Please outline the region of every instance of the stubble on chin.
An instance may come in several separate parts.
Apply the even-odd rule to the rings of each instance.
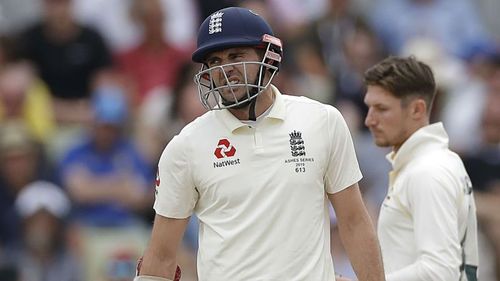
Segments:
[[[392,145],[385,139],[383,138],[379,138],[375,137],[372,133],[373,140],[374,138],[374,143],[379,147],[388,147]]]

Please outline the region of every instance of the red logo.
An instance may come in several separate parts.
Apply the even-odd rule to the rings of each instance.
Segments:
[[[231,145],[228,139],[220,139],[218,143],[217,147],[214,152],[214,154],[218,159],[230,157],[234,156],[236,151],[235,147]]]

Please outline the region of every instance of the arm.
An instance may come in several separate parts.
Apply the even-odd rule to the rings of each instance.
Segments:
[[[359,280],[364,281],[381,281],[385,280],[381,255],[377,237],[372,223],[368,213],[364,205],[357,182],[341,191],[327,195],[334,208],[337,216],[340,237]]]
[[[71,168],[66,172],[63,180],[66,187],[73,200],[81,204],[87,204],[107,202],[115,199],[118,192],[118,186],[113,184],[111,178],[103,177],[100,179],[96,178],[88,172],[86,168],[77,166]]]
[[[134,210],[141,210],[149,206],[153,199],[153,192],[146,192],[147,188],[144,183],[127,174],[123,175],[118,174],[110,176],[95,176],[90,173],[83,167],[75,167],[70,169],[64,179],[65,184],[73,200],[81,204],[87,204],[113,202],[119,202],[128,207]]]
[[[166,278],[173,280],[177,264],[177,252],[189,219],[190,218],[180,219],[176,219],[164,217],[160,215],[156,215],[151,237],[151,239],[144,253],[142,264],[140,270],[140,276],[152,276]]]

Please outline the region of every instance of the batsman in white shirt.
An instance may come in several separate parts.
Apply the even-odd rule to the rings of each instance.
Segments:
[[[364,100],[369,109],[365,122],[378,146],[394,148],[386,157],[392,165],[392,170],[389,175],[389,190],[381,208],[378,224],[378,231],[387,281],[477,281],[476,273],[478,264],[476,215],[471,182],[459,156],[448,149],[448,137],[441,123],[429,124],[430,113],[436,90],[435,80],[430,67],[414,58],[389,57],[369,69],[365,74],[367,92]]]
[[[203,22],[199,30],[197,49],[191,58],[203,66],[195,77],[201,101],[209,111],[188,125],[166,147],[159,162],[155,207],[156,215],[150,243],[144,254],[143,263],[135,280],[140,281],[179,279],[180,271],[176,269],[176,252],[189,217],[196,214],[200,222],[199,243],[197,265],[199,281],[336,281],[330,249],[330,229],[328,208],[331,203],[336,211],[341,238],[360,281],[384,281],[384,276],[379,247],[375,231],[362,200],[357,182],[362,179],[350,134],[345,121],[337,109],[306,98],[281,94],[271,83],[279,68],[282,57],[282,43],[274,35],[269,25],[258,15],[248,9],[231,7],[214,13]]]

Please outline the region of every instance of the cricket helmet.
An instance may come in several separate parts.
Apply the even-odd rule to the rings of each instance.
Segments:
[[[246,105],[268,87],[278,71],[282,56],[282,44],[280,39],[276,38],[269,24],[259,15],[248,9],[237,7],[229,7],[218,11],[209,16],[201,25],[198,33],[197,48],[192,55],[192,61],[202,63],[202,69],[196,74],[194,79],[198,87],[201,102],[208,110],[241,107]],[[221,65],[210,67],[206,64],[205,60],[210,53],[236,47],[254,47],[263,50],[263,56],[260,61],[247,61]],[[222,85],[216,86],[212,78],[215,71],[223,72],[224,78],[229,79],[224,69],[229,66],[238,66],[242,66],[244,70],[243,81],[231,84],[228,80]],[[248,81],[247,66],[254,64],[260,66],[256,81]],[[246,97],[237,98],[233,91],[236,87],[245,87],[247,93]],[[221,91],[229,91],[233,93],[233,99],[222,98]],[[271,73],[269,79],[263,79],[267,70]]]

